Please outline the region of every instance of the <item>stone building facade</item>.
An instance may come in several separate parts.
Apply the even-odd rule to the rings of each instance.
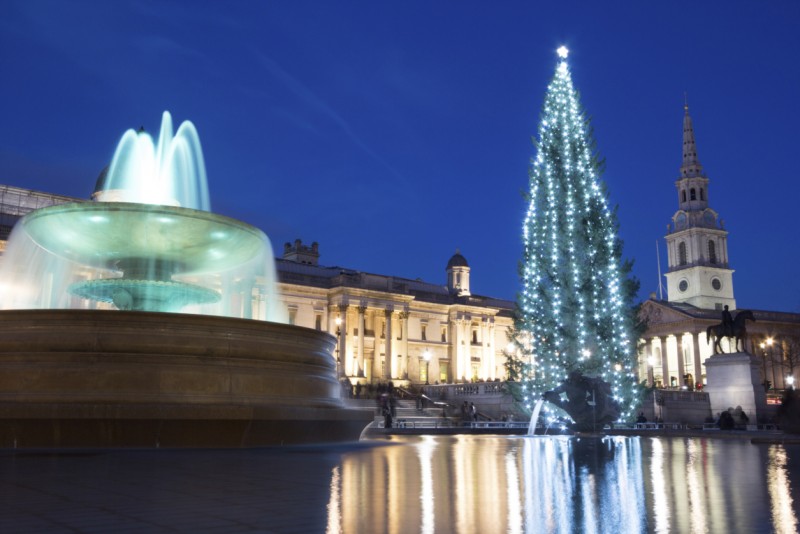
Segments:
[[[710,207],[709,181],[698,158],[692,120],[685,105],[683,128],[683,160],[676,183],[678,208],[667,227],[666,237],[668,266],[665,276],[667,284],[667,299],[657,299],[655,294],[641,306],[641,316],[648,326],[639,345],[639,361],[640,379],[658,387],[693,390],[705,383],[705,361],[714,352],[707,335],[707,327],[721,323],[722,312],[726,306],[735,318],[737,305],[733,289],[733,270],[730,266],[727,241],[728,234],[717,212]],[[787,384],[788,377],[800,378],[800,313],[752,310],[757,321],[747,323],[748,338],[744,350],[761,358],[763,383],[782,390]],[[727,352],[736,350],[723,340],[722,348]]]
[[[464,256],[457,252],[448,260],[443,278],[448,283],[440,284],[363,272],[339,267],[326,267],[318,265],[319,247],[315,242],[309,247],[298,240],[284,246],[283,257],[276,260],[281,294],[288,309],[290,323],[329,332],[338,337],[337,359],[340,366],[339,374],[350,378],[352,382],[372,383],[391,380],[396,383],[434,384],[505,378],[504,364],[509,330],[513,324],[513,302],[471,294],[470,268]]]
[[[284,245],[282,256],[276,259],[279,289],[290,323],[330,333],[338,338],[336,356],[339,363],[339,375],[364,384],[391,381],[397,384],[428,384],[505,379],[505,351],[508,344],[507,334],[512,325],[513,302],[474,294],[470,285],[470,266],[460,253],[453,254],[443,271],[441,284],[363,272],[349,268],[319,265],[319,244],[305,245],[299,240]],[[4,248],[12,227],[21,217],[33,210],[67,202],[82,202],[86,200],[0,185],[0,253]],[[253,299],[263,298],[257,288],[252,288]],[[106,306],[84,301],[85,308]]]

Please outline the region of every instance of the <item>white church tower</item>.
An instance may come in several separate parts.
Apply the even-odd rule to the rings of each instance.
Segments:
[[[673,216],[666,237],[668,255],[667,288],[669,301],[690,304],[700,308],[721,310],[725,304],[732,310],[736,308],[732,278],[733,270],[729,268],[727,241],[728,232],[724,230],[723,222],[715,211],[708,206],[708,180],[698,159],[692,123],[686,103],[683,130],[683,161],[676,184],[679,208]]]

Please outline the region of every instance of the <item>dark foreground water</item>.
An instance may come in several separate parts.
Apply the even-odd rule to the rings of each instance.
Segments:
[[[595,439],[488,436],[421,436],[374,443],[239,451],[132,451],[24,452],[0,451],[0,532],[207,532],[390,533],[643,532],[797,532],[800,505],[800,446],[754,445],[748,441],[699,438],[615,438]]]

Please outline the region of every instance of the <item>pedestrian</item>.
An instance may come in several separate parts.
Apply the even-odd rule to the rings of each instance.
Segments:
[[[470,403],[470,412],[471,418],[474,422],[478,420],[478,416],[476,407],[475,407],[474,403]]]

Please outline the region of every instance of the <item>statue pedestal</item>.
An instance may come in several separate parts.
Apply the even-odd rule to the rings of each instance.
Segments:
[[[708,393],[712,415],[715,419],[720,412],[740,406],[749,418],[749,424],[756,424],[765,422],[766,416],[766,396],[760,375],[758,359],[747,353],[737,352],[737,353],[713,355],[705,361],[706,371],[706,385],[703,390]]]

